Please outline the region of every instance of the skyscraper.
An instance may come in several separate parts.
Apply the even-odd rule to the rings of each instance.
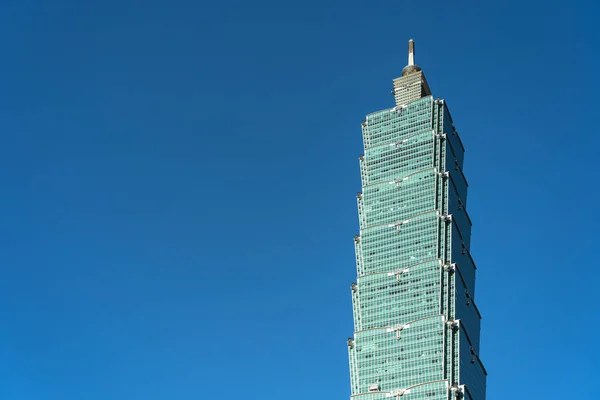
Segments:
[[[414,42],[410,40],[408,64],[402,71],[401,77],[393,80],[396,107],[368,114],[362,125],[364,153],[360,158],[362,192],[357,195],[360,232],[355,238],[357,281],[351,285],[355,335],[348,340],[352,398],[359,400],[373,400],[393,398],[400,400],[447,400],[461,398],[472,400],[485,400],[486,372],[479,358],[480,315],[475,303],[475,264],[470,254],[471,222],[467,213],[467,182],[463,173],[463,159],[464,149],[444,100],[434,99],[421,68],[414,64]]]

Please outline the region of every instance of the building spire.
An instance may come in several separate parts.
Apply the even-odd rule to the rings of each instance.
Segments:
[[[417,72],[421,71],[420,67],[414,63],[414,56],[415,52],[414,47],[414,43],[413,39],[410,39],[408,43],[408,64],[402,71],[402,76],[404,76]]]
[[[410,39],[408,43],[408,65],[410,66],[414,65],[414,52],[415,54],[414,47],[414,40],[412,39]]]

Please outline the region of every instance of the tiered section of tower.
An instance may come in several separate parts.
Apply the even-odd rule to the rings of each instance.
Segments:
[[[350,362],[352,397],[363,400],[387,399],[393,397],[403,400],[446,400],[458,398],[485,400],[486,372],[479,358],[480,315],[474,301],[475,289],[475,265],[470,255],[471,222],[467,213],[467,183],[462,171],[464,150],[444,100],[434,100],[420,68],[410,68],[410,61],[401,78],[394,80],[396,107],[368,115],[363,124],[364,154],[360,158],[363,191],[357,195],[361,233],[355,237],[358,281],[352,285],[355,336],[348,340]]]

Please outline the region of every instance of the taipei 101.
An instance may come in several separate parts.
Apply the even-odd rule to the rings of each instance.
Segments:
[[[465,148],[445,100],[433,96],[421,67],[415,64],[415,43],[412,39],[408,43],[408,63],[393,82],[394,107],[366,115],[362,123],[364,151],[360,158],[362,190],[357,196],[360,233],[355,238],[357,277],[351,287],[354,318],[354,334],[348,341],[352,398],[373,400],[389,398],[443,400],[454,398],[485,400],[487,372],[479,356],[481,315],[475,301],[476,265],[470,251],[472,222],[467,211],[467,182],[463,168]]]

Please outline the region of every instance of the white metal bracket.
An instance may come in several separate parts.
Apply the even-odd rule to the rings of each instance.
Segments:
[[[408,218],[407,220],[406,220],[392,224],[389,224],[388,227],[396,227],[396,228],[398,232],[400,231],[400,227],[405,224],[409,222]]]
[[[403,269],[399,269],[395,271],[388,273],[388,276],[396,276],[396,279],[399,283],[400,279],[400,275],[401,275],[404,273],[409,272],[409,268],[405,268]]]
[[[396,399],[398,399],[402,396],[410,393],[410,389],[397,389],[393,390],[386,395],[386,397],[396,397]]]
[[[400,334],[402,331],[410,326],[410,324],[398,324],[400,325],[396,325],[387,329],[386,332],[396,332],[396,339],[399,340],[400,340]]]
[[[442,265],[444,271],[452,273],[455,272],[456,268],[456,263],[451,263],[453,264],[446,264]]]

